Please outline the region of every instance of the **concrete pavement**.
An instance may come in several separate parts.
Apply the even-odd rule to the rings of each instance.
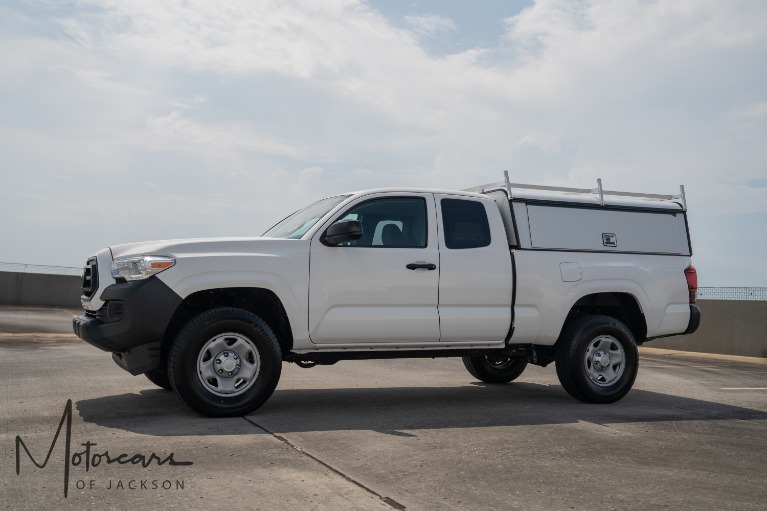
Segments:
[[[140,507],[194,509],[565,509],[764,509],[767,444],[767,365],[738,358],[726,359],[682,356],[643,350],[635,389],[614,405],[586,405],[572,399],[560,388],[553,368],[529,367],[517,383],[492,387],[472,380],[458,359],[358,361],[305,370],[286,363],[278,390],[264,407],[245,418],[207,419],[188,410],[173,394],[118,369],[109,356],[52,325],[69,322],[67,311],[36,311],[25,324],[22,311],[0,310],[0,332],[0,350],[2,461],[0,503],[4,509],[134,509]],[[68,496],[64,498],[66,419],[46,468],[37,468],[21,445],[17,451],[17,435],[40,465],[51,446],[68,400],[72,401]],[[157,464],[156,458],[191,464]],[[16,452],[20,452],[20,475],[16,474]],[[90,453],[87,471],[84,460],[86,447]]]

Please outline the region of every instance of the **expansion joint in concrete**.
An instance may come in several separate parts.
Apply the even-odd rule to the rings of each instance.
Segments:
[[[321,465],[354,485],[375,496],[391,507],[401,511],[403,511],[407,508],[393,499],[382,495],[348,475],[315,456],[307,452],[284,437],[276,434],[255,422],[247,417],[242,418],[252,425],[277,439],[302,455],[309,458],[315,462]]]

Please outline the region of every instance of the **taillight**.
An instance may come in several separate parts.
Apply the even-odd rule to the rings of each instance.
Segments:
[[[689,303],[692,304],[696,303],[698,286],[697,273],[695,267],[691,265],[684,270],[685,275],[688,287],[689,295]]]

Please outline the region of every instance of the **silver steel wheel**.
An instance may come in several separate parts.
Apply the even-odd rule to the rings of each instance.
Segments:
[[[586,351],[584,361],[586,373],[591,381],[595,384],[602,387],[609,386],[615,383],[622,375],[624,371],[626,358],[624,349],[619,341],[614,337],[607,335],[602,335],[591,341]]]
[[[508,368],[513,365],[516,361],[516,359],[500,355],[486,355],[485,358],[492,368],[500,370]]]
[[[234,397],[246,392],[254,383],[258,377],[261,365],[259,353],[254,343],[246,337],[237,333],[224,333],[218,335],[206,342],[198,356],[198,378],[206,389],[216,395],[226,397]]]

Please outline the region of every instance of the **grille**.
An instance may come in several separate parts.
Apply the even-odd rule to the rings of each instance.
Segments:
[[[88,298],[92,297],[94,293],[98,288],[98,264],[97,259],[94,257],[88,260],[84,269],[82,287],[83,293],[83,297]]]

